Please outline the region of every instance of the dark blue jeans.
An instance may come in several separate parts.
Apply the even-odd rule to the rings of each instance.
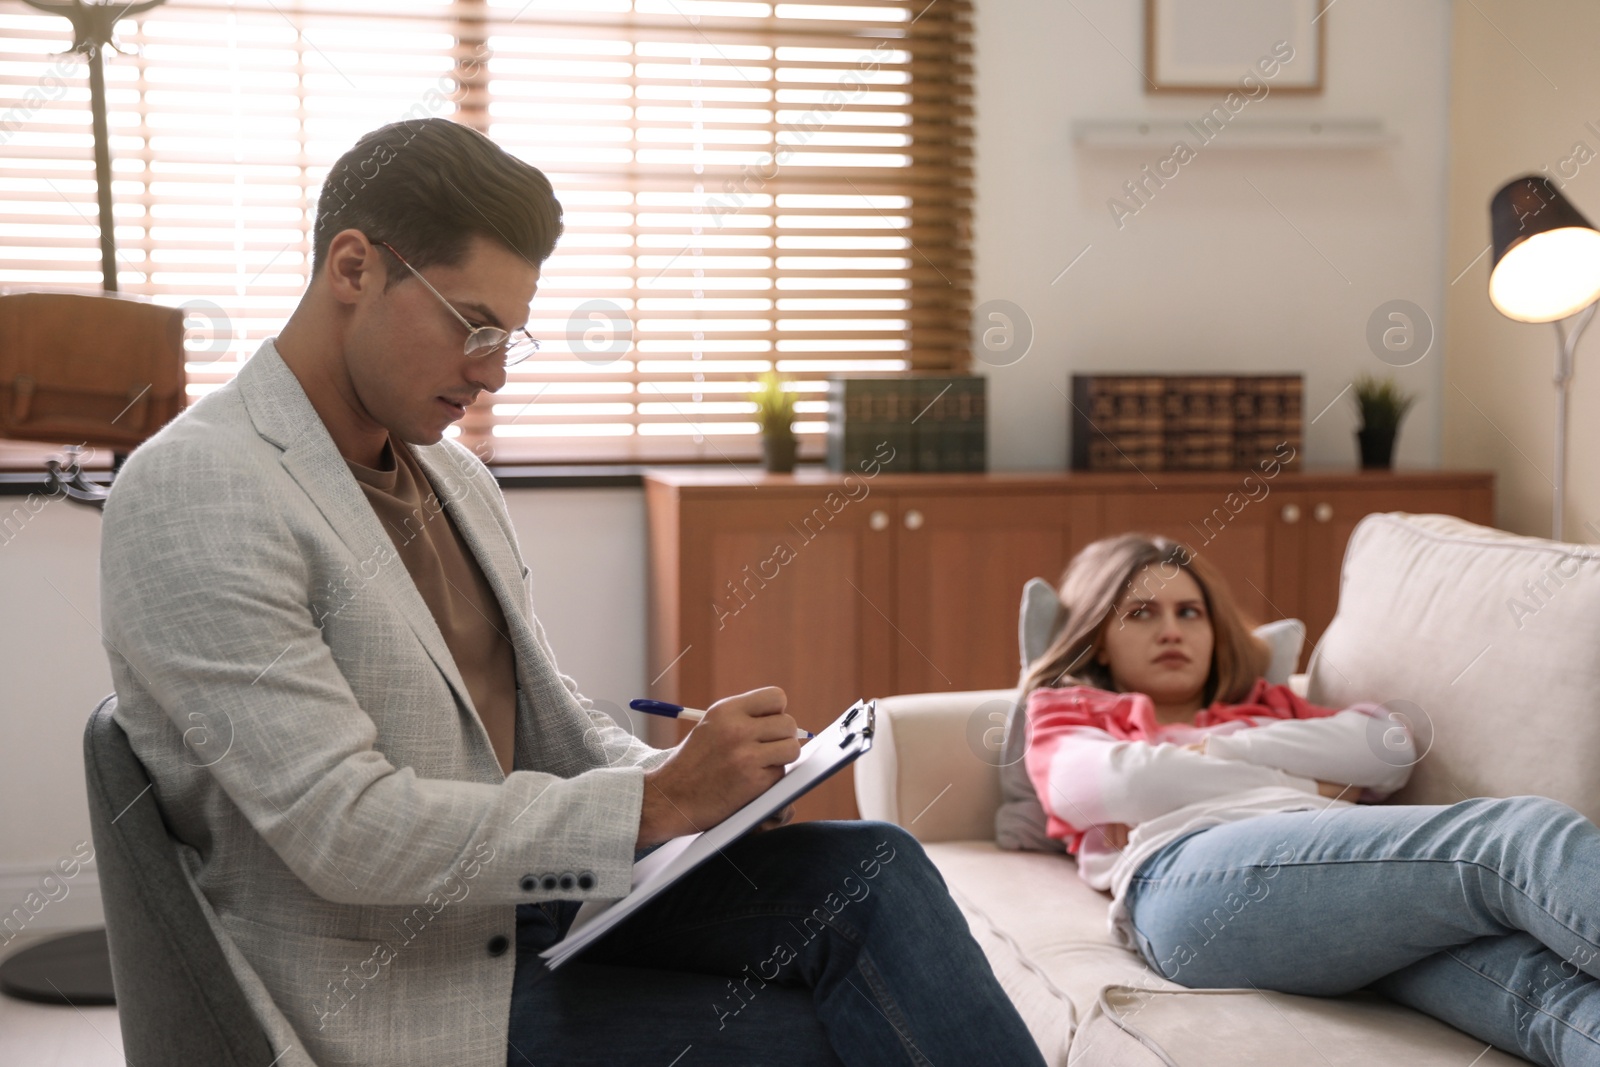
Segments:
[[[1471,799],[1452,805],[1366,805],[1270,814],[1205,829],[1171,842],[1140,864],[1125,897],[1144,959],[1165,976],[1190,988],[1257,987],[1298,994],[1334,996],[1365,988],[1422,1011],[1498,1047],[1542,1065],[1600,1067],[1600,828],[1570,806],[1539,795]]]
[[[518,964],[511,1003],[508,1067],[635,1063],[670,1065],[753,1065],[908,1064],[946,1067],[982,1063],[1044,1065],[1041,1054],[980,950],[940,876],[915,839],[892,823],[807,822],[745,836],[680,881],[573,960],[551,973],[537,954],[563,935],[578,907],[572,903],[518,906]]]

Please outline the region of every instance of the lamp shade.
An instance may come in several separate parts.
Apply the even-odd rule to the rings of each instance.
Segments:
[[[1492,198],[1490,208],[1493,256],[1489,286],[1490,301],[1504,315],[1522,322],[1548,322],[1568,317],[1600,298],[1600,232],[1542,176],[1528,175],[1506,184]]]

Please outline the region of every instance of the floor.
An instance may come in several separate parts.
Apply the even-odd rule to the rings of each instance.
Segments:
[[[122,1044],[116,1007],[77,1008],[29,1003],[0,995],[0,1067],[124,1067]],[[19,936],[5,947],[4,956],[54,935],[28,934]]]

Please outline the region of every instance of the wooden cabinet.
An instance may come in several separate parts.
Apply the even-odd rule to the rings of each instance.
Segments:
[[[1076,550],[1091,540],[1098,525],[1087,513],[1073,513],[1069,498],[1062,493],[1004,490],[974,493],[908,493],[897,500],[894,512],[894,620],[893,692],[978,689],[1015,683],[1018,673],[1017,615],[1021,587],[1030,577],[1056,578]],[[992,593],[998,588],[1014,591],[1010,599]]]
[[[671,488],[653,479],[646,484],[650,524],[651,567],[650,696],[703,708],[718,698],[767,685],[781,685],[796,716],[809,729],[825,725],[861,696],[893,691],[893,587],[891,541],[885,518],[874,523],[872,508],[832,490],[768,485],[754,491],[720,493],[682,505]],[[826,782],[805,800],[808,818],[853,817],[853,780],[845,774]],[[652,721],[654,743],[673,744],[678,728],[670,720]]]
[[[1441,512],[1486,524],[1492,521],[1492,474],[1452,472],[1279,472],[1274,478],[1248,472],[1116,473],[843,476],[820,471],[775,476],[729,467],[651,472],[645,481],[650,528],[650,695],[697,707],[764,684],[783,687],[796,720],[810,729],[826,724],[857,698],[899,693],[1008,687],[1018,680],[1017,617],[1021,586],[1032,576],[1056,581],[1072,554],[1099,537],[1132,530],[1160,534],[1182,541],[1225,573],[1243,609],[1257,621],[1296,616],[1307,622],[1308,650],[1334,615],[1343,549],[1357,520],[1374,511]],[[801,818],[855,817],[852,779],[846,773],[828,782],[799,804]],[[650,738],[661,745],[677,739],[677,725],[662,719]]]

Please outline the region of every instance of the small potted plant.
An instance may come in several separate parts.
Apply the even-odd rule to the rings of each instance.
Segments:
[[[1400,424],[1417,397],[1402,392],[1392,378],[1381,379],[1365,373],[1353,383],[1355,400],[1362,424],[1356,432],[1362,469],[1386,469],[1392,466],[1393,449]]]
[[[785,473],[793,472],[797,454],[797,441],[793,428],[796,394],[785,387],[788,379],[769,369],[759,380],[760,388],[748,396],[755,403],[757,419],[761,429],[764,465],[768,472]]]

